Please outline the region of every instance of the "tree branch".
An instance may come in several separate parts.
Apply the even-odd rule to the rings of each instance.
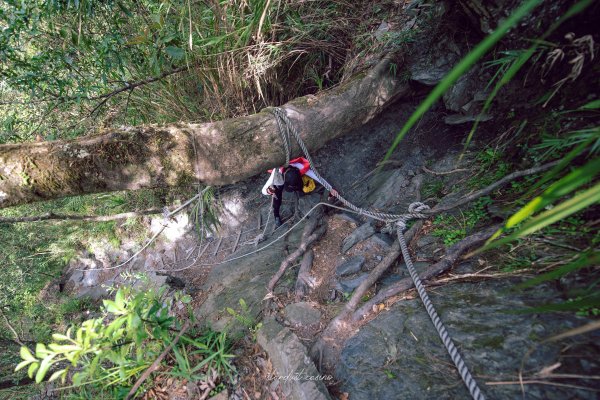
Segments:
[[[35,222],[51,220],[68,221],[68,220],[77,221],[86,221],[103,222],[123,219],[146,215],[157,214],[161,214],[164,209],[156,208],[132,212],[128,212],[111,215],[103,215],[99,216],[87,215],[57,214],[51,212],[36,216],[20,217],[0,217],[0,224],[7,224],[29,222]]]
[[[139,378],[131,389],[126,397],[126,400],[130,399],[134,396],[141,385],[150,375],[153,371],[157,370],[160,364],[165,357],[178,342],[183,334],[191,327],[190,321],[187,321],[179,333],[175,338],[169,345],[159,356],[145,372]]]
[[[450,210],[468,203],[480,197],[488,194],[492,192],[496,189],[518,178],[539,173],[547,170],[558,164],[561,160],[557,160],[552,162],[524,170],[514,172],[484,188],[462,198],[456,202],[446,206],[437,206],[428,211],[424,211],[424,214],[433,215]]]
[[[294,260],[303,255],[311,244],[317,240],[322,236],[326,229],[326,225],[323,225],[314,232],[307,237],[303,237],[302,241],[299,247],[284,260],[281,264],[279,269],[269,282],[268,288],[270,294],[279,280],[283,275],[288,267],[292,264]]]
[[[94,96],[79,97],[75,96],[59,96],[35,100],[25,101],[6,101],[0,102],[0,106],[9,105],[19,105],[36,104],[55,101],[63,102],[81,100],[87,101],[104,100],[99,104],[104,104],[108,99],[120,93],[148,84],[158,81],[168,76],[189,70],[196,65],[191,65],[174,69],[170,71],[167,71],[155,77],[150,77],[142,80],[131,82],[124,82],[125,85],[117,89]],[[100,106],[96,106],[95,110]]]
[[[9,329],[13,334],[15,338],[14,341],[21,346],[24,346],[24,344],[21,340],[18,334],[14,328],[10,323],[10,322],[0,307],[0,314],[3,318],[5,323]]]

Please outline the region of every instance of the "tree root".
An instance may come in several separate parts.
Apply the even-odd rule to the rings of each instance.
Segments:
[[[462,255],[470,249],[482,243],[490,237],[497,231],[500,225],[494,225],[466,238],[449,248],[446,255],[440,260],[419,273],[420,278],[424,281],[440,275],[450,269],[459,259]],[[411,278],[406,278],[397,282],[379,293],[367,302],[357,311],[352,316],[352,321],[357,322],[363,319],[372,311],[373,307],[389,298],[412,288],[414,284]]]
[[[368,277],[355,291],[353,295],[343,309],[329,324],[320,336],[311,349],[312,358],[319,356],[329,365],[334,358],[336,350],[334,346],[338,337],[342,336],[342,332],[349,331],[361,320],[372,311],[373,306],[392,296],[396,295],[413,287],[413,283],[411,278],[401,280],[383,292],[378,294],[357,311],[355,311],[365,293],[396,260],[401,254],[399,243],[396,241],[385,258],[378,264]],[[494,225],[464,239],[450,248],[445,257],[419,274],[423,280],[427,280],[448,270],[466,251],[488,239],[498,229],[499,225]],[[410,242],[423,225],[423,221],[419,221],[405,234],[406,242]]]
[[[401,253],[400,247],[398,241],[395,241],[387,255],[370,273],[366,280],[362,282],[353,294],[342,310],[328,325],[322,333],[311,349],[311,357],[314,359],[321,359],[327,362],[333,358],[333,353],[332,349],[340,335],[340,333],[351,325],[351,316],[360,302],[364,295],[369,289],[397,259]],[[424,221],[417,221],[404,236],[409,243],[422,227]]]
[[[269,293],[272,293],[275,286],[287,269],[295,260],[306,252],[310,245],[319,239],[325,233],[327,226],[325,224],[317,228],[318,223],[320,222],[323,211],[322,207],[318,207],[315,211],[315,215],[308,219],[303,231],[301,242],[298,248],[287,257],[285,258],[276,274],[271,279],[267,287]]]
[[[314,257],[314,253],[312,250],[308,250],[304,255],[303,259],[302,259],[295,287],[295,300],[300,301],[303,297],[307,296],[311,288],[314,286],[312,280],[314,279],[310,277],[310,272],[313,262]]]

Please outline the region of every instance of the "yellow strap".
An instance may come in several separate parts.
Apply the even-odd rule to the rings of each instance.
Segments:
[[[309,193],[315,190],[316,186],[315,181],[307,175],[303,175],[302,177],[303,183],[303,192],[305,193]]]

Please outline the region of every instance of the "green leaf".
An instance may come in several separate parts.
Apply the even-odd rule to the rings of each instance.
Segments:
[[[66,369],[61,369],[63,370],[59,370],[53,373],[49,379],[48,382],[51,382],[57,379],[62,376],[66,375],[67,371]]]
[[[596,139],[593,135],[589,138],[570,151],[567,155],[562,158],[560,162],[549,171],[550,172],[545,173],[541,180],[531,187],[528,191],[523,197],[527,197],[544,184],[548,182],[553,178],[558,175],[558,173],[570,165],[572,160],[581,154],[588,146],[592,141]],[[596,130],[600,133],[600,128]]]
[[[81,347],[77,345],[61,345],[54,343],[48,345],[49,349],[56,353],[65,353],[70,352],[77,351],[81,350]]]
[[[36,346],[36,357],[41,359],[48,355],[48,351],[46,347],[43,343],[37,343]]]
[[[23,360],[30,361],[36,361],[36,359],[32,354],[29,349],[25,346],[22,346],[20,349],[20,355]]]
[[[600,252],[594,251],[581,254],[576,260],[571,263],[562,266],[554,270],[531,279],[517,285],[515,288],[520,289],[530,287],[551,280],[557,279],[569,273],[588,266],[597,265],[600,263]]]
[[[38,363],[40,362],[33,362],[30,366],[28,370],[28,376],[33,379],[33,376],[35,372],[38,368],[40,364]]]
[[[164,49],[168,55],[175,60],[179,60],[184,58],[185,54],[184,50],[178,47],[174,46],[168,46]]]
[[[600,108],[600,99],[599,99],[592,101],[584,105],[579,108],[581,110],[595,110]]]
[[[498,240],[492,241],[492,237],[484,247],[477,251],[477,253],[508,243],[518,238],[528,235],[541,229],[580,210],[600,201],[600,182],[584,192],[578,194],[570,199],[561,203],[550,210],[543,213],[531,219],[515,232],[508,236]]]
[[[124,309],[125,301],[124,294],[122,288],[119,288],[115,296],[115,303],[116,307],[120,310]]]
[[[514,310],[513,313],[519,313],[517,314],[528,313],[546,312],[555,311],[564,311],[579,310],[583,308],[590,307],[596,307],[600,306],[600,295],[590,296],[590,297],[581,299],[552,304],[548,304],[521,310]]]
[[[71,341],[71,339],[69,336],[57,333],[53,333],[52,336],[53,340],[60,341]]]
[[[30,360],[26,360],[21,362],[16,366],[15,371],[16,372],[20,370],[34,361]]]
[[[119,317],[112,322],[108,325],[105,331],[105,336],[110,338],[118,329],[122,327],[122,326],[126,321],[126,317]]]
[[[47,356],[42,360],[42,361],[36,375],[35,380],[36,383],[40,383],[42,381],[46,374],[48,370],[52,365],[52,361],[56,354],[51,354]]]
[[[514,227],[521,222],[534,213],[542,209],[559,198],[577,189],[588,182],[600,172],[600,158],[596,158],[584,166],[575,170],[550,186],[542,195],[535,198],[519,210],[519,211],[509,218],[505,226],[506,229]]]

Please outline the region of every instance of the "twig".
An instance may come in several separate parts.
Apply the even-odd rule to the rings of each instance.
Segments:
[[[93,96],[87,96],[83,97],[79,96],[60,96],[29,101],[16,101],[0,102],[0,105],[15,105],[20,104],[24,105],[56,101],[60,102],[86,100],[84,101],[104,100],[100,103],[103,104],[110,98],[116,95],[129,90],[130,91],[138,87],[158,81],[168,76],[182,72],[190,69],[195,65],[177,68],[163,73],[158,76],[144,79],[139,81],[131,82],[125,82],[125,85],[112,91]],[[98,106],[91,112],[93,113],[98,107]]]
[[[538,384],[554,386],[565,387],[571,388],[591,391],[598,392],[600,391],[599,389],[591,388],[575,385],[544,381],[542,380],[526,380],[522,381],[510,381],[488,382],[484,383],[491,386],[496,385],[509,385],[532,384]]]
[[[427,173],[434,175],[447,175],[455,173],[469,171],[469,169],[465,168],[456,169],[449,171],[438,172],[431,170],[424,166],[422,166],[422,170]]]
[[[10,323],[10,322],[0,307],[0,314],[3,318],[5,322],[5,323],[9,329],[13,334],[15,338],[15,340],[14,341],[21,346],[25,346],[23,342],[20,339],[19,335]]]
[[[220,237],[215,248],[212,255],[213,257],[216,256],[222,243],[223,239],[224,238]]]
[[[494,274],[470,273],[458,275],[450,275],[449,277],[438,279],[430,282],[430,285],[436,285],[445,284],[450,282],[461,281],[470,281],[476,279],[497,279],[516,276],[519,276],[532,271],[533,270],[527,269],[517,271],[513,272],[499,273]]]
[[[498,229],[499,225],[494,225],[466,238],[449,248],[446,255],[439,261],[419,273],[419,275],[423,281],[433,278],[450,269],[457,260],[468,250],[486,240]],[[352,318],[355,322],[361,320],[372,310],[373,306],[384,301],[390,297],[397,295],[413,287],[414,284],[411,278],[405,278],[392,285],[388,288],[381,291],[354,313]]]
[[[75,221],[86,221],[103,222],[129,218],[145,215],[158,214],[162,213],[164,210],[157,208],[154,208],[145,210],[133,212],[128,212],[111,215],[104,215],[100,216],[86,215],[58,214],[51,212],[36,216],[20,217],[8,218],[10,217],[4,217],[0,218],[0,223],[5,223],[7,224],[12,223],[35,222],[51,220],[66,221],[70,220]]]
[[[153,372],[158,368],[161,362],[164,358],[178,342],[182,335],[189,329],[190,325],[189,319],[184,325],[179,333],[176,337],[159,356],[152,364],[142,375],[136,382],[127,395],[126,400],[130,399],[134,396],[141,385],[150,375]]]
[[[236,250],[240,240],[242,233],[242,231],[241,228],[236,238],[234,245],[232,249],[232,253],[235,253]]]
[[[576,247],[554,241],[548,240],[550,239],[540,238],[535,238],[532,240],[536,241],[541,242],[558,247],[559,247],[566,249],[571,250],[578,252],[582,252],[582,250]]]
[[[463,205],[492,192],[499,187],[504,185],[515,179],[529,175],[536,174],[547,170],[558,164],[561,160],[557,160],[552,162],[524,170],[514,172],[495,182],[483,189],[482,189],[460,199],[455,203],[445,206],[437,206],[428,211],[424,211],[423,214],[433,215],[441,213]]]

